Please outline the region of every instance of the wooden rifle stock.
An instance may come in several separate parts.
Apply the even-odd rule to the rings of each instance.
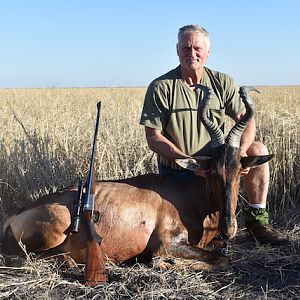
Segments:
[[[99,283],[106,282],[108,278],[105,270],[104,259],[101,247],[101,237],[99,237],[95,231],[94,226],[94,220],[93,211],[89,210],[85,210],[84,213],[85,220],[87,221],[89,228],[89,235],[86,246],[86,254],[85,277],[85,286],[97,286]],[[94,197],[94,185],[92,182],[92,185],[90,197]]]
[[[85,269],[85,285],[88,286],[96,286],[100,284],[100,283],[107,282],[108,278],[105,270],[104,259],[102,252],[101,247],[91,236],[87,242],[86,249],[87,253]]]
[[[98,102],[97,107],[97,114],[93,145],[91,159],[90,163],[90,167],[85,186],[85,191],[83,209],[83,214],[89,228],[89,236],[87,240],[86,249],[86,255],[85,278],[85,285],[90,286],[95,286],[99,284],[107,281],[107,275],[105,270],[104,259],[101,247],[101,238],[97,233],[95,229],[94,201],[95,189],[94,162],[95,150],[99,124],[100,112],[101,106],[101,102]]]

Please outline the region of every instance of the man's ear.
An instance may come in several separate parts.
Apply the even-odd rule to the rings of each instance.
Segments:
[[[204,169],[208,169],[210,167],[210,163],[211,157],[203,156],[196,156],[198,157],[191,158],[175,159],[175,162],[181,167],[185,169],[194,170],[200,168]]]
[[[242,157],[240,160],[242,167],[242,168],[246,168],[250,167],[251,168],[256,167],[265,163],[269,161],[273,158],[274,155],[272,154],[268,155],[258,156],[254,156]]]

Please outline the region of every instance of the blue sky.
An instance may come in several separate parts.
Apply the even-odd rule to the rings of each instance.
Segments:
[[[120,86],[146,86],[155,78],[178,65],[178,59],[176,52],[177,32],[180,27],[187,24],[197,24],[206,28],[211,33],[212,51],[207,66],[226,73],[233,77],[238,84],[257,85],[300,85],[300,0],[279,0],[213,0],[209,1],[157,0],[146,1],[140,0],[50,0],[0,0],[0,88],[31,87],[89,87]]]

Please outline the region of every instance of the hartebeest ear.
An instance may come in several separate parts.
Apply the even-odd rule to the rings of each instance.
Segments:
[[[200,168],[204,169],[208,169],[210,167],[210,163],[211,157],[203,156],[198,156],[196,157],[191,158],[175,159],[175,162],[181,167],[185,169],[194,170]]]
[[[241,161],[242,167],[242,168],[246,168],[250,167],[251,168],[256,167],[265,163],[269,161],[273,158],[274,155],[272,153],[271,155],[255,156],[242,157],[240,161]]]

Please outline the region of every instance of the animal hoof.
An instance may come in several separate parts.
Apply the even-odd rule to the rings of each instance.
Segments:
[[[216,249],[223,249],[227,247],[226,241],[217,239],[215,239],[211,241],[205,248],[206,250],[211,251],[216,251]]]
[[[227,257],[222,256],[222,258],[220,258],[217,265],[217,269],[223,269],[228,267],[230,262],[230,259]]]
[[[25,265],[26,261],[26,259],[18,256],[12,255],[8,255],[10,256],[4,256],[5,264],[6,266],[11,267],[21,267]]]
[[[209,263],[203,262],[195,262],[190,265],[190,268],[197,271],[203,270],[210,271],[221,270],[229,266],[229,260],[227,257],[223,257],[221,258]]]
[[[155,269],[162,270],[168,270],[172,268],[176,265],[176,263],[175,259],[171,258],[159,258],[154,260],[153,261],[153,266]]]

